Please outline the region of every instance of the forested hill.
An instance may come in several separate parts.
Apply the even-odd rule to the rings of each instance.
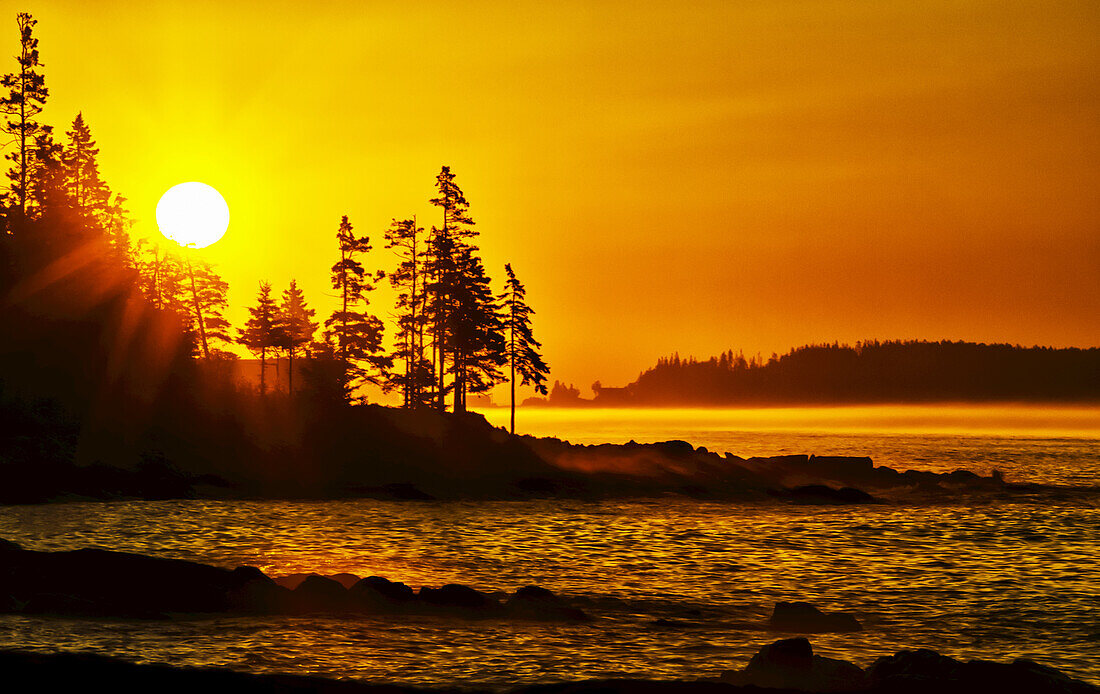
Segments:
[[[875,341],[848,346],[839,344],[804,346],[765,361],[757,357],[750,360],[730,351],[704,361],[676,356],[661,359],[625,388],[604,388],[595,383],[595,406],[721,405],[779,403],[840,403],[960,401],[1100,401],[1100,348],[1049,348],[961,342]]]

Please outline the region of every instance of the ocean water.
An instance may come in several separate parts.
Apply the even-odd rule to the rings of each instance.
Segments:
[[[886,413],[802,413],[803,427],[792,413],[766,421],[737,414],[638,413],[544,412],[541,424],[521,413],[527,431],[538,434],[540,425],[573,442],[678,439],[747,456],[799,452],[869,455],[898,468],[1002,470],[1010,480],[1078,488],[1080,492],[913,506],[800,507],[777,504],[716,504],[678,499],[594,502],[187,501],[78,503],[0,508],[0,536],[41,551],[96,546],[230,566],[251,563],[273,576],[300,572],[376,574],[418,586],[460,582],[485,590],[506,590],[536,583],[567,596],[596,618],[584,625],[438,619],[193,617],[166,621],[94,620],[0,616],[0,648],[92,650],[142,662],[222,666],[254,672],[314,673],[372,681],[502,687],[515,684],[611,676],[699,678],[742,666],[760,646],[783,636],[763,629],[775,601],[807,600],[824,609],[852,612],[864,623],[865,632],[810,636],[816,652],[865,664],[902,648],[927,647],[958,658],[1031,658],[1100,684],[1100,494],[1079,489],[1100,485],[1100,413],[1080,407],[1060,416],[1049,411],[1017,412],[1007,425],[1003,413],[976,412],[970,433],[927,419],[889,422]]]

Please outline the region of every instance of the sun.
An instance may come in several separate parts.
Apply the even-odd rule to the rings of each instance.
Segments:
[[[190,248],[203,248],[220,240],[227,230],[230,218],[228,204],[215,188],[200,182],[185,182],[173,186],[161,196],[156,209],[156,219],[162,235],[182,246]]]

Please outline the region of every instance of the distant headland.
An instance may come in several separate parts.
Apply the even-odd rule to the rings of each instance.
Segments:
[[[944,341],[873,340],[850,345],[840,343],[803,346],[765,360],[759,355],[748,358],[731,350],[705,360],[675,355],[663,358],[625,387],[604,387],[599,380],[592,385],[594,398],[583,398],[579,388],[556,380],[547,398],[527,398],[523,406],[583,407],[653,407],[676,406],[713,407],[779,404],[799,405],[946,402],[1100,402],[1100,348],[1059,348]]]

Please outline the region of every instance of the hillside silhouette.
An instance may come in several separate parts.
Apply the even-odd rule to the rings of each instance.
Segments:
[[[611,388],[593,383],[594,399],[581,398],[578,388],[555,382],[548,401],[524,403],[566,407],[587,406],[618,407],[643,406],[717,406],[777,404],[906,403],[961,401],[1042,402],[1100,402],[1100,348],[1053,348],[943,341],[875,341],[850,346],[841,344],[803,346],[765,360],[728,351],[705,360],[675,355],[663,358],[624,388]]]

